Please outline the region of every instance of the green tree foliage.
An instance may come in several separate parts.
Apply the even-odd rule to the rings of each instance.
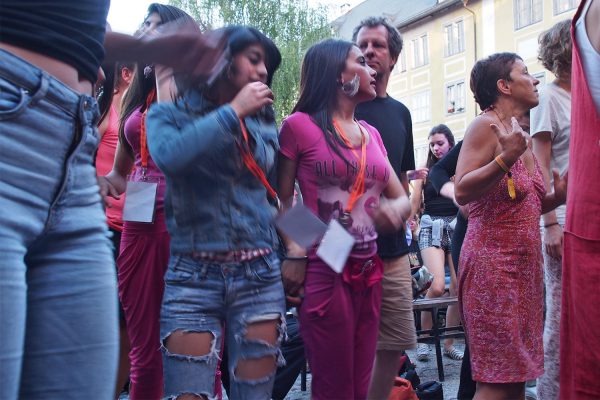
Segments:
[[[322,39],[332,35],[332,31],[327,19],[327,13],[324,7],[310,8],[306,0],[170,0],[170,4],[183,9],[202,24],[210,28],[214,28],[234,24],[254,26],[273,40],[280,50],[282,57],[282,62],[273,82],[273,89],[275,96],[275,110],[279,121],[290,113],[298,97],[301,63],[303,55],[310,46]]]

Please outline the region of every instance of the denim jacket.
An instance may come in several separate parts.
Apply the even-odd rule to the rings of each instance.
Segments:
[[[183,98],[173,103],[158,103],[152,106],[147,115],[147,139],[151,157],[166,176],[167,190],[165,200],[165,213],[167,226],[171,236],[171,254],[187,254],[200,251],[221,252],[246,249],[276,248],[277,238],[273,223],[276,210],[270,205],[265,187],[247,168],[236,143],[243,139],[239,119],[230,105],[226,104],[218,107],[210,102],[199,91],[189,91]],[[272,176],[275,169],[275,160],[279,148],[277,127],[274,122],[268,122],[258,116],[244,118],[253,146],[253,157],[267,176]]]

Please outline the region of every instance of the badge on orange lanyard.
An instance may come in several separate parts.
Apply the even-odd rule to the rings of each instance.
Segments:
[[[347,146],[351,149],[353,154],[357,159],[359,163],[356,179],[353,185],[348,202],[342,213],[338,219],[340,223],[344,228],[349,229],[352,225],[351,211],[359,198],[364,194],[365,190],[366,153],[366,136],[361,125],[355,121],[358,126],[361,133],[361,153],[359,156],[353,148],[352,144],[340,125],[334,119],[333,123],[334,127],[339,133],[341,138]]]
[[[345,269],[348,258],[356,241],[349,231],[353,222],[351,217],[351,213],[358,199],[364,194],[365,190],[366,152],[366,135],[362,127],[357,121],[361,134],[361,154],[359,155],[354,149],[348,137],[338,123],[334,120],[334,128],[337,130],[347,147],[351,148],[353,154],[359,162],[356,179],[351,190],[347,205],[342,213],[337,220],[333,219],[329,223],[328,228],[319,245],[316,252],[317,256],[322,260],[334,271],[339,274]]]
[[[153,223],[157,191],[160,178],[147,176],[146,174],[148,166],[149,154],[147,145],[146,124],[146,117],[149,107],[155,99],[155,90],[153,89],[146,99],[145,110],[142,115],[140,127],[140,147],[141,169],[141,176],[135,175],[129,175],[127,183],[125,203],[123,209],[123,221]]]

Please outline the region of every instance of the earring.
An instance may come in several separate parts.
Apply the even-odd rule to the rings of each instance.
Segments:
[[[143,71],[145,79],[146,78],[148,78],[153,71],[154,66],[152,64],[150,65],[145,66]]]
[[[360,80],[359,76],[355,73],[355,77],[351,80],[345,83],[342,80],[341,85],[343,93],[350,97],[352,97],[356,95],[358,91],[360,84]]]

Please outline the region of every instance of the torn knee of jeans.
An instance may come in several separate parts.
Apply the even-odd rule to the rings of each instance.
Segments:
[[[250,343],[263,344],[272,347],[279,347],[283,341],[288,340],[285,315],[278,313],[268,313],[260,315],[248,317],[244,320],[245,324],[241,332],[235,336],[235,340],[239,343]],[[263,322],[274,321],[279,320],[277,327],[277,332],[278,336],[274,345],[265,340],[257,339],[249,339],[246,337],[248,332],[248,326],[253,324]]]
[[[261,355],[246,358],[241,356],[236,362],[236,368],[232,371],[230,371],[230,375],[232,380],[238,383],[242,383],[247,384],[252,386],[261,384],[269,381],[274,378],[278,367],[284,366],[286,364],[283,355],[279,349],[275,348],[275,352],[267,351]],[[237,371],[237,367],[239,367],[239,361],[257,361],[266,357],[273,358],[275,361],[274,366],[270,372],[264,374],[264,376],[256,378],[249,378],[238,375]]]
[[[161,350],[167,357],[171,357],[187,361],[200,362],[207,362],[220,360],[219,353],[217,349],[217,337],[215,332],[208,330],[174,329],[165,335],[161,340]],[[168,341],[174,333],[197,334],[211,334],[211,339],[209,351],[205,354],[201,355],[189,354],[179,354],[181,353],[172,349],[176,346],[172,343],[167,344]],[[189,394],[195,395],[193,392]],[[176,395],[180,396],[181,394]]]

